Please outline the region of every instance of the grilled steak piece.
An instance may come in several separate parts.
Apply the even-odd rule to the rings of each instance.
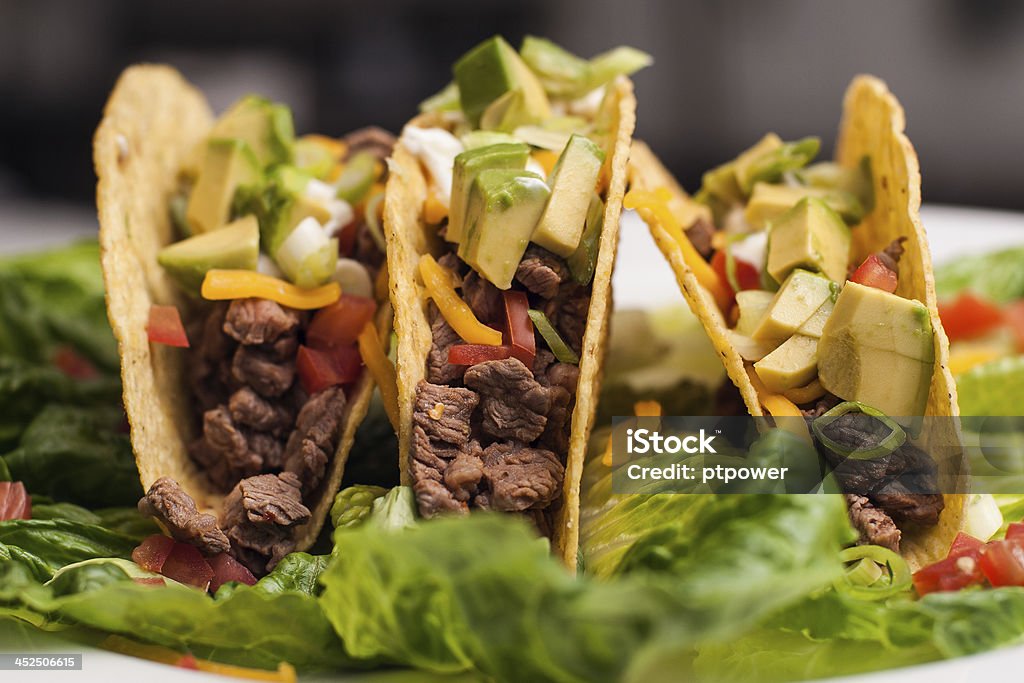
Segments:
[[[516,271],[515,278],[519,282],[531,292],[545,299],[551,299],[557,295],[559,286],[570,278],[570,272],[564,260],[547,250],[535,245],[529,245]]]
[[[582,342],[586,326],[586,321],[590,303],[590,289],[571,281],[561,285],[555,297],[547,301],[543,307],[543,311],[557,329],[564,342],[579,354],[582,350]]]
[[[479,401],[478,395],[469,389],[448,387],[422,381],[417,385],[413,416],[414,425],[419,426],[430,439],[458,446],[464,445],[468,440],[471,432],[470,421],[473,412]]]
[[[933,526],[937,524],[944,507],[944,497],[940,494],[931,494],[896,492],[890,492],[888,488],[871,496],[872,502],[878,507],[883,510],[894,520],[901,523],[909,523],[926,526]]]
[[[391,154],[396,138],[386,130],[375,126],[368,126],[351,132],[343,138],[346,148],[346,159],[350,158],[354,153],[365,151],[369,152],[382,161],[386,160]]]
[[[483,464],[477,447],[477,453],[464,452],[460,453],[449,463],[444,471],[444,484],[451,491],[454,498],[461,502],[468,502],[477,491],[478,486],[483,476]]]
[[[501,293],[492,283],[478,275],[475,270],[470,269],[463,279],[462,284],[462,297],[472,310],[479,320],[488,325],[504,319],[504,307]]]
[[[249,387],[244,387],[233,393],[229,400],[228,405],[231,416],[235,423],[252,429],[270,433],[279,436],[285,433],[292,428],[294,420],[293,414],[279,401],[268,401],[262,397]]]
[[[491,509],[516,512],[546,507],[560,496],[564,475],[564,467],[553,452],[545,449],[531,448],[512,443],[495,443],[485,449],[483,455],[483,476],[489,487],[488,503]]]
[[[240,343],[246,345],[272,344],[283,337],[296,335],[301,319],[298,312],[266,299],[248,298],[233,300],[227,310],[222,330]]]
[[[252,387],[256,392],[265,397],[274,398],[281,396],[291,387],[295,377],[295,363],[293,359],[282,362],[271,352],[242,345],[235,351],[232,364],[232,375],[236,381]]]
[[[229,540],[217,525],[217,519],[212,515],[199,512],[194,501],[180,486],[176,481],[168,477],[160,477],[150,488],[138,504],[139,513],[156,518],[171,534],[177,540],[195,545],[204,555],[213,555],[228,551],[230,545]]]
[[[189,448],[194,460],[204,468],[212,482],[224,490],[229,489],[242,478],[259,473],[263,465],[261,456],[252,450],[244,433],[234,423],[228,410],[224,405],[205,412],[203,416],[203,436]]]
[[[535,440],[544,432],[551,403],[549,391],[537,382],[531,371],[519,359],[510,358],[501,360],[483,362],[468,368],[464,377],[465,385],[479,392],[482,417],[481,428],[484,434],[495,439],[503,440],[512,439],[526,444]]]
[[[712,239],[716,231],[714,225],[710,222],[703,218],[699,218],[685,231],[687,237],[693,246],[705,260],[710,260],[713,253]]]
[[[441,482],[431,479],[424,479],[415,482],[413,488],[420,514],[425,518],[430,518],[443,513],[467,513],[468,505],[455,499],[451,491]]]
[[[301,503],[301,482],[298,477],[288,471],[277,475],[269,474],[259,475],[242,480],[236,487],[241,497],[243,508],[249,521],[256,524],[273,524],[288,527],[307,522],[310,517],[310,510]]]
[[[301,482],[303,492],[307,493],[316,488],[322,480],[328,460],[333,457],[337,442],[339,429],[346,404],[345,394],[341,386],[331,386],[315,394],[308,400],[299,413],[296,420],[296,427],[289,438],[284,452],[284,467],[286,472],[294,474]]]
[[[882,510],[874,506],[866,497],[847,493],[845,497],[851,523],[859,534],[858,544],[864,544],[879,545],[899,553],[899,546],[901,539],[901,533],[892,519]]]
[[[427,359],[426,381],[436,384],[450,384],[461,383],[465,366],[448,364],[448,351],[452,345],[462,343],[461,338],[442,316],[434,303],[430,302],[428,309],[428,319],[431,325],[432,343]]]

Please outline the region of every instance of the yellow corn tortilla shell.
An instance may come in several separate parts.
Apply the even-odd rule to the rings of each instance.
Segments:
[[[119,79],[107,103],[94,142],[100,246],[109,321],[119,345],[124,404],[131,429],[131,441],[144,490],[163,475],[173,478],[193,497],[200,509],[217,515],[223,496],[193,464],[186,447],[194,437],[194,401],[186,379],[186,350],[149,343],[146,328],[151,304],[175,304],[186,318],[196,305],[184,298],[156,260],[159,250],[174,240],[167,202],[178,189],[179,172],[195,164],[195,156],[212,127],[214,118],[204,96],[171,67],[160,65],[139,65],[128,68]],[[311,511],[311,520],[296,529],[297,549],[306,550],[318,536],[339,485],[356,430],[366,413],[375,384],[366,372],[347,401],[338,448],[321,485],[305,502]],[[390,305],[383,304],[376,320],[385,341],[390,324]]]
[[[925,412],[929,416],[955,417],[959,414],[954,380],[948,368],[949,356],[948,339],[939,320],[930,253],[920,217],[920,173],[917,157],[904,131],[906,121],[902,107],[881,80],[863,75],[854,78],[846,92],[835,161],[847,167],[856,167],[866,154],[871,158],[875,205],[871,213],[853,231],[852,261],[859,262],[869,254],[881,250],[898,237],[905,236],[897,295],[922,301],[928,309],[934,333],[935,366]],[[692,311],[699,318],[752,416],[765,415],[758,395],[747,374],[744,362],[727,337],[728,325],[708,291],[702,286],[685,262],[673,236],[654,220],[647,224],[656,243],[672,267],[681,290]],[[963,527],[966,515],[966,495],[944,494],[945,508],[936,527],[922,531],[904,530],[901,552],[913,569],[944,557],[956,533]],[[635,140],[631,157],[630,176],[632,187],[649,191],[663,186],[673,194],[671,207],[678,216],[699,209],[646,145]],[[956,419],[934,421],[919,443],[927,451],[931,443],[962,444]],[[955,453],[956,462],[939,462],[943,490],[952,490],[962,470],[962,453]]]
[[[557,511],[553,537],[554,551],[570,570],[575,570],[579,535],[579,499],[583,462],[596,408],[611,310],[611,278],[618,242],[619,221],[626,182],[631,137],[635,124],[636,103],[631,81],[623,76],[610,85],[615,122],[613,127],[614,145],[609,163],[610,177],[602,232],[583,342],[576,402],[572,416],[570,441],[561,504]],[[391,159],[385,202],[385,229],[387,237],[391,295],[398,339],[398,378],[400,421],[399,440],[402,484],[411,485],[412,418],[416,386],[425,376],[426,359],[432,342],[422,284],[418,278],[418,260],[423,253],[440,254],[443,245],[432,227],[427,226],[422,216],[422,208],[428,192],[428,181],[416,158],[400,140]],[[424,114],[408,123],[419,127],[446,126],[444,119],[436,114]]]

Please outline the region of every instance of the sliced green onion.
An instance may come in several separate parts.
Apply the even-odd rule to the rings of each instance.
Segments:
[[[376,158],[371,152],[357,152],[346,162],[335,185],[337,197],[346,201],[352,205],[357,204],[371,188],[376,177]]]
[[[598,195],[594,192],[589,206],[584,229],[579,245],[574,253],[567,258],[567,264],[574,279],[578,283],[585,286],[590,284],[596,269],[596,265],[601,233],[603,228],[604,212],[605,207],[604,203]]]
[[[908,590],[912,582],[911,572],[905,560],[892,550],[877,545],[861,545],[841,550],[839,557],[843,563],[853,563],[833,585],[838,592],[863,600],[882,600]],[[873,563],[878,571],[878,577],[869,583],[865,583],[874,570],[864,566],[864,560]]]
[[[322,227],[311,215],[299,222],[273,255],[276,262],[291,282],[302,288],[311,288],[325,283],[334,273],[338,257],[337,239],[328,238]]]
[[[453,80],[440,91],[421,102],[418,109],[422,113],[435,112],[458,111],[460,108],[460,96],[458,86]]]
[[[738,279],[736,261],[731,248],[732,244],[732,240],[728,240],[723,248],[725,260],[726,280],[734,292],[742,291]]]
[[[384,233],[378,217],[378,209],[385,196],[384,193],[379,193],[368,201],[365,210],[365,221],[370,234],[372,238],[381,252],[386,252],[386,243]]]
[[[543,312],[533,309],[529,309],[528,314],[538,331],[558,361],[573,364],[579,364],[579,356],[563,340],[548,318]]]
[[[860,460],[867,460],[886,456],[901,447],[906,441],[906,434],[902,427],[879,410],[861,403],[852,401],[848,401],[839,404],[813,421],[811,426],[816,437],[828,449],[845,457]],[[884,424],[891,432],[874,447],[869,449],[851,448],[832,439],[825,434],[825,427],[840,417],[852,412],[858,412],[875,418]]]

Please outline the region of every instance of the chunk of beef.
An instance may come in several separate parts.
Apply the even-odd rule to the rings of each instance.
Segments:
[[[552,386],[557,386],[565,389],[570,396],[574,396],[576,392],[578,384],[580,371],[579,366],[568,363],[559,362],[549,366],[546,372],[548,383]]]
[[[827,393],[815,401],[801,407],[802,414],[807,418],[817,418],[840,403],[841,399],[831,393]]]
[[[885,249],[878,253],[880,260],[891,270],[898,273],[898,264],[905,251],[903,244],[908,238],[904,236],[901,236],[888,245]]]
[[[462,343],[461,338],[447,322],[434,303],[430,302],[428,309],[428,318],[431,324],[432,343],[427,360],[426,380],[432,383],[445,385],[461,382],[465,366],[448,364],[448,352],[452,345]]]
[[[849,517],[852,525],[859,533],[858,544],[864,544],[879,545],[898,552],[901,539],[901,533],[892,519],[882,510],[876,507],[865,497],[852,494],[845,495]]]
[[[460,277],[466,268],[464,263],[460,260],[454,252],[448,251],[442,255],[437,259],[437,263],[442,267]]]
[[[503,319],[504,310],[501,293],[492,283],[478,275],[474,270],[470,269],[463,279],[461,288],[463,298],[470,307],[479,320],[487,324],[491,324]]]
[[[471,416],[479,401],[477,394],[469,389],[448,387],[422,381],[417,385],[413,416],[414,425],[421,427],[429,438],[458,446],[464,445],[468,441],[471,429],[470,424]]]
[[[244,387],[232,394],[228,403],[229,410],[235,423],[252,429],[271,433],[279,436],[292,428],[293,416],[281,401],[268,401],[248,387]]]
[[[189,381],[201,409],[208,410],[226,401],[228,392],[222,380],[231,374],[223,372],[225,366],[230,366],[230,360],[237,343],[222,330],[228,304],[218,303],[211,307],[209,311],[201,321],[197,329],[192,331],[189,338],[196,341],[189,353]]]
[[[902,523],[910,523],[925,526],[933,526],[937,524],[944,507],[944,497],[940,494],[930,494],[886,491],[877,493],[871,496],[872,502],[895,520]]]
[[[236,487],[242,499],[242,505],[248,520],[257,524],[274,524],[280,526],[289,527],[308,522],[311,512],[302,502],[301,483],[298,477],[288,471],[278,475],[270,474],[259,475],[243,479]]]
[[[318,392],[309,399],[297,416],[295,429],[289,438],[285,449],[284,460],[285,471],[295,475],[302,481],[302,490],[307,493],[318,486],[324,475],[328,460],[333,456],[346,403],[344,391],[340,386],[333,386]]]
[[[271,398],[278,397],[285,393],[292,385],[295,375],[295,360],[280,362],[269,353],[252,347],[243,346],[238,347],[234,355],[232,365],[232,375],[237,381],[250,386],[260,395]]]
[[[557,295],[544,304],[543,311],[557,329],[564,342],[579,354],[582,350],[582,344],[590,302],[590,292],[588,288],[581,286],[574,282],[564,283],[560,288]]]
[[[535,380],[531,371],[518,359],[510,358],[480,363],[467,369],[464,379],[467,386],[479,392],[482,417],[481,426],[483,433],[495,439],[511,439],[525,443],[532,442],[542,434],[546,425],[550,402],[549,392]]]
[[[245,521],[236,525],[225,525],[223,518],[221,523],[231,543],[231,554],[256,575],[260,576],[273,569],[282,558],[295,550],[296,546],[294,535],[294,529],[270,524],[255,524]],[[240,501],[236,507],[242,507]]]
[[[234,423],[228,410],[224,405],[205,412],[203,416],[203,436],[190,446],[190,454],[207,474],[209,479],[222,490],[230,488],[242,478],[259,473],[264,463],[259,454],[250,449],[246,436]]]
[[[488,505],[495,510],[515,512],[546,507],[560,496],[564,475],[564,467],[554,453],[545,449],[531,448],[512,443],[495,443],[485,449],[483,455],[483,476],[489,487]]]
[[[176,481],[168,477],[160,477],[149,489],[146,494],[138,503],[139,513],[156,518],[171,534],[177,540],[195,545],[206,555],[213,555],[228,551],[230,544],[227,537],[218,526],[216,518],[212,515],[199,512],[194,501],[180,486]]]
[[[272,344],[283,337],[295,335],[300,323],[300,315],[295,311],[270,300],[256,298],[234,299],[228,307],[222,330],[241,344],[248,345]]]
[[[555,358],[553,353],[547,349],[543,348],[537,348],[532,370],[535,378],[542,386],[548,386],[550,383],[547,376],[547,371],[555,362]]]
[[[448,461],[438,453],[438,446],[431,441],[421,426],[413,426],[413,438],[412,471],[414,482],[426,479],[432,479],[436,481],[443,481],[443,471],[447,468]]]
[[[572,397],[566,389],[559,385],[551,385],[548,389],[550,400],[550,407],[544,429],[539,441],[540,445],[557,453],[567,453],[569,444],[571,409]]]
[[[265,432],[247,430],[244,433],[251,451],[260,457],[263,463],[262,470],[277,470],[283,467],[284,444],[280,438]]]
[[[449,489],[441,482],[431,479],[423,479],[414,483],[413,488],[420,514],[425,518],[431,518],[440,514],[449,513],[468,513],[468,504],[457,500]]]
[[[477,491],[478,485],[483,476],[483,464],[479,454],[463,452],[456,456],[448,465],[443,474],[445,486],[451,491],[454,498],[461,502],[468,502]]]
[[[346,148],[346,159],[359,152],[367,151],[382,161],[386,160],[391,154],[396,138],[390,132],[375,126],[368,126],[351,132],[343,138]]]
[[[693,246],[705,260],[710,260],[713,253],[712,239],[716,231],[714,225],[709,221],[702,217],[697,219],[690,227],[686,229],[686,235]]]
[[[570,272],[564,260],[547,250],[532,244],[527,249],[516,271],[515,278],[531,292],[546,299],[551,299],[557,295],[559,286],[570,279]]]

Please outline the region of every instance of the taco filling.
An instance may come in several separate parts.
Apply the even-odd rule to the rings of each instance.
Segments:
[[[680,224],[667,190],[634,189],[626,196],[626,206],[685,229],[683,258],[710,297],[724,324],[726,337],[743,361],[743,367],[759,401],[774,417],[804,417],[816,447],[832,468],[846,497],[851,520],[863,542],[898,550],[903,532],[935,527],[944,508],[935,461],[909,437],[925,412],[935,364],[933,331],[928,309],[918,300],[899,295],[904,236],[896,236],[887,247],[857,259],[851,236],[873,208],[871,160],[865,157],[856,169],[829,162],[810,163],[819,151],[817,137],[787,143],[771,133],[735,159],[704,174],[702,188],[685,207],[688,223]],[[726,380],[717,410],[723,414],[745,410],[734,384]]]
[[[363,366],[359,339],[369,329],[375,336],[375,287],[385,258],[380,213],[386,164],[394,138],[379,129],[364,129],[339,140],[313,135],[294,139],[290,110],[252,95],[236,103],[215,124],[193,167],[182,170],[179,190],[168,207],[180,239],[159,251],[158,262],[188,298],[184,325],[167,306],[153,306],[149,324],[150,341],[169,343],[179,337],[188,345],[186,369],[194,436],[186,450],[211,489],[225,496],[217,517],[200,511],[190,495],[170,477],[161,477],[150,488],[138,508],[157,518],[176,539],[196,545],[206,556],[228,551],[258,577],[296,547],[296,528],[311,521],[312,500],[320,497]]]
[[[498,36],[477,46],[455,63],[455,83],[427,104],[432,111],[404,128],[401,142],[425,168],[429,187],[421,215],[435,249],[419,256],[418,273],[425,291],[431,339],[423,380],[416,384],[412,417],[411,480],[422,516],[464,512],[477,508],[528,515],[545,535],[552,535],[552,513],[561,503],[581,359],[588,317],[609,186],[609,162],[616,139],[615,97],[609,82],[646,64],[648,57],[624,47],[587,62],[544,40],[527,37],[519,53]]]

